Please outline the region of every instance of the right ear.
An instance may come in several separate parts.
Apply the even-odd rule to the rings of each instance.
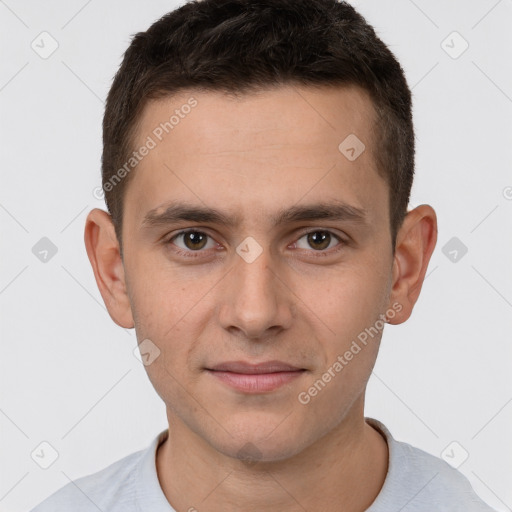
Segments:
[[[108,311],[114,322],[123,328],[134,328],[134,323],[129,298],[127,293],[123,261],[120,254],[120,249],[111,215],[103,210],[96,208],[89,212],[86,221],[84,239],[88,257],[91,264],[98,287]]]

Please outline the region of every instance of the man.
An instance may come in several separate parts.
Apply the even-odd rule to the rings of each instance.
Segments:
[[[365,389],[376,359],[384,325],[405,323],[417,301],[437,236],[436,212],[426,204],[407,211],[414,170],[414,142],[410,91],[399,63],[361,16],[347,4],[330,0],[205,0],[186,3],[134,37],[108,95],[104,120],[103,187],[109,213],[95,208],[86,219],[85,243],[99,289],[113,321],[125,328],[134,327],[149,378],[166,406],[169,429],[159,434],[147,448],[62,488],[34,511],[294,511],[356,512],[491,511],[475,494],[466,478],[441,460],[395,439],[381,422],[364,416]]]

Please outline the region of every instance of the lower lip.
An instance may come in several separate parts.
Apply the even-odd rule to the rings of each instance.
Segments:
[[[211,375],[233,388],[246,393],[258,393],[272,391],[292,381],[303,374],[303,370],[297,371],[278,372],[265,374],[244,374],[221,371],[217,371],[207,370]]]

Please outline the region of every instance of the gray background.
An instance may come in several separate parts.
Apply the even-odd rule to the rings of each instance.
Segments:
[[[0,37],[3,51],[0,70],[1,138],[0,239],[1,385],[0,408],[0,510],[17,512],[28,509],[71,480],[95,471],[130,453],[143,448],[166,426],[164,408],[134,354],[135,332],[121,329],[112,322],[99,295],[83,243],[84,222],[89,209],[105,206],[92,192],[100,183],[101,127],[104,99],[130,37],[179,4],[171,1],[0,1]],[[512,330],[512,171],[512,86],[511,53],[512,1],[364,0],[353,2],[401,61],[413,91],[417,147],[417,174],[411,204],[431,203],[439,217],[439,238],[415,312],[407,324],[385,328],[380,356],[368,388],[366,415],[383,420],[395,437],[456,463],[469,455],[460,468],[482,498],[499,511],[512,510],[512,391],[510,334]],[[40,239],[46,236],[58,250],[41,261],[47,242]],[[46,470],[39,466],[53,461],[45,440],[58,452],[58,458]],[[50,51],[53,39],[59,46],[47,59],[39,54]]]

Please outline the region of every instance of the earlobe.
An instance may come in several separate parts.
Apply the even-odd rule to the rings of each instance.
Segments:
[[[399,324],[405,322],[410,316],[421,290],[429,262],[437,241],[437,217],[432,207],[428,205],[420,205],[407,214],[397,235],[396,247],[393,265],[393,279],[390,297],[390,304],[397,302],[401,304],[402,308],[396,316],[387,322],[391,324]]]
[[[120,254],[119,246],[111,216],[106,212],[100,209],[93,209],[87,216],[84,234],[84,240],[88,257],[92,267],[97,285],[110,315],[114,322],[124,328],[134,328],[132,311],[126,287],[124,267]]]

